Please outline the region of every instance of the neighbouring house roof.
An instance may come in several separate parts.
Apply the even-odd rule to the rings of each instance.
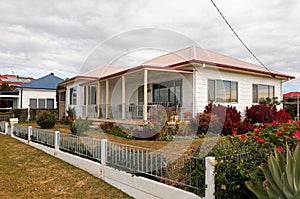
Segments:
[[[283,98],[297,97],[299,95],[300,97],[300,92],[291,92],[283,94]]]
[[[10,74],[6,74],[4,75],[0,75],[0,85],[3,85],[1,84],[6,83],[12,87],[18,86],[23,84],[26,83],[27,83],[34,80],[34,78],[30,77],[24,77],[17,75]]]
[[[177,51],[166,54],[150,60],[143,63],[143,65],[151,65],[165,67],[179,67],[193,62],[213,65],[222,68],[226,68],[235,70],[240,71],[245,71],[264,74],[281,77],[285,78],[289,78],[293,79],[294,77],[275,71],[266,69],[265,67],[260,66],[231,57],[214,52],[200,48],[200,47],[193,46],[191,47],[185,48]]]
[[[18,88],[38,89],[56,90],[57,89],[57,85],[63,81],[64,80],[60,78],[53,75],[55,74],[51,73],[50,74],[35,80],[17,87]]]

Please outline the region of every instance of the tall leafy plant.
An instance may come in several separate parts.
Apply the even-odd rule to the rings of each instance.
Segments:
[[[268,163],[261,166],[262,171],[266,180],[263,182],[255,184],[250,181],[246,181],[246,185],[259,199],[274,198],[287,199],[287,198],[291,199],[295,199],[300,198],[300,146],[299,143],[292,154],[287,144],[286,151],[285,155],[277,149],[275,149],[274,154],[270,155],[268,159]]]

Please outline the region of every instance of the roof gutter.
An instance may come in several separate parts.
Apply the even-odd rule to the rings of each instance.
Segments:
[[[224,64],[217,63],[205,61],[193,59],[192,60],[180,62],[175,64],[172,64],[165,67],[178,67],[182,65],[190,64],[195,63],[200,64],[204,64],[216,66],[222,68],[232,69],[234,70],[250,72],[263,74],[267,75],[271,75],[272,77],[276,78],[276,76],[288,79],[295,79],[295,77],[293,76],[286,75],[278,73],[275,73],[267,71],[263,71],[252,69],[242,68],[235,66]]]

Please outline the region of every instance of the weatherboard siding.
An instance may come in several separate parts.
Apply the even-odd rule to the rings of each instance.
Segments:
[[[262,84],[271,85],[275,87],[275,97],[278,97],[278,101],[282,99],[282,84],[281,80],[270,77],[257,76],[243,73],[236,73],[224,71],[208,69],[209,68],[198,68],[195,72],[195,86],[196,84],[195,99],[196,103],[195,110],[196,113],[203,112],[205,107],[208,103],[208,79],[214,79],[234,81],[238,82],[238,103],[223,103],[215,102],[215,104],[221,104],[225,106],[229,105],[234,106],[244,115],[246,107],[252,106],[252,84]]]
[[[33,89],[26,89],[24,88],[22,92],[22,108],[28,108],[30,103],[30,99],[34,98],[37,99],[54,99],[54,108],[57,108],[56,99],[56,90],[51,90]]]

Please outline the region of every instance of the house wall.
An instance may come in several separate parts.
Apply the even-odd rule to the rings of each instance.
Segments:
[[[191,74],[183,74],[182,77],[183,77],[182,94],[182,113],[187,112],[192,112],[193,110],[193,101],[194,97],[193,88],[193,75]]]
[[[66,86],[66,111],[69,108],[75,108],[77,118],[78,117],[82,117],[82,112],[83,106],[82,108],[84,101],[84,87],[79,85],[84,83],[88,80],[77,80],[67,85]],[[76,87],[77,89],[77,101],[76,105],[71,105],[70,102],[70,89]]]
[[[208,79],[218,79],[223,80],[238,81],[238,103],[223,103],[215,102],[215,104],[220,104],[226,106],[228,105],[235,106],[244,116],[246,107],[252,106],[252,84],[260,84],[273,85],[275,88],[275,97],[278,97],[278,101],[282,99],[282,81],[271,77],[258,76],[249,74],[238,73],[228,72],[229,71],[214,70],[206,67],[206,68],[197,67],[194,73],[195,77],[195,86],[196,84],[195,91],[195,113],[203,112],[204,108],[208,103]]]
[[[22,100],[20,100],[20,103],[22,103],[22,106],[19,108],[28,108],[29,103],[31,98],[42,99],[54,99],[54,106],[55,110],[57,108],[56,99],[56,90],[51,90],[33,89],[23,89],[22,96]]]

